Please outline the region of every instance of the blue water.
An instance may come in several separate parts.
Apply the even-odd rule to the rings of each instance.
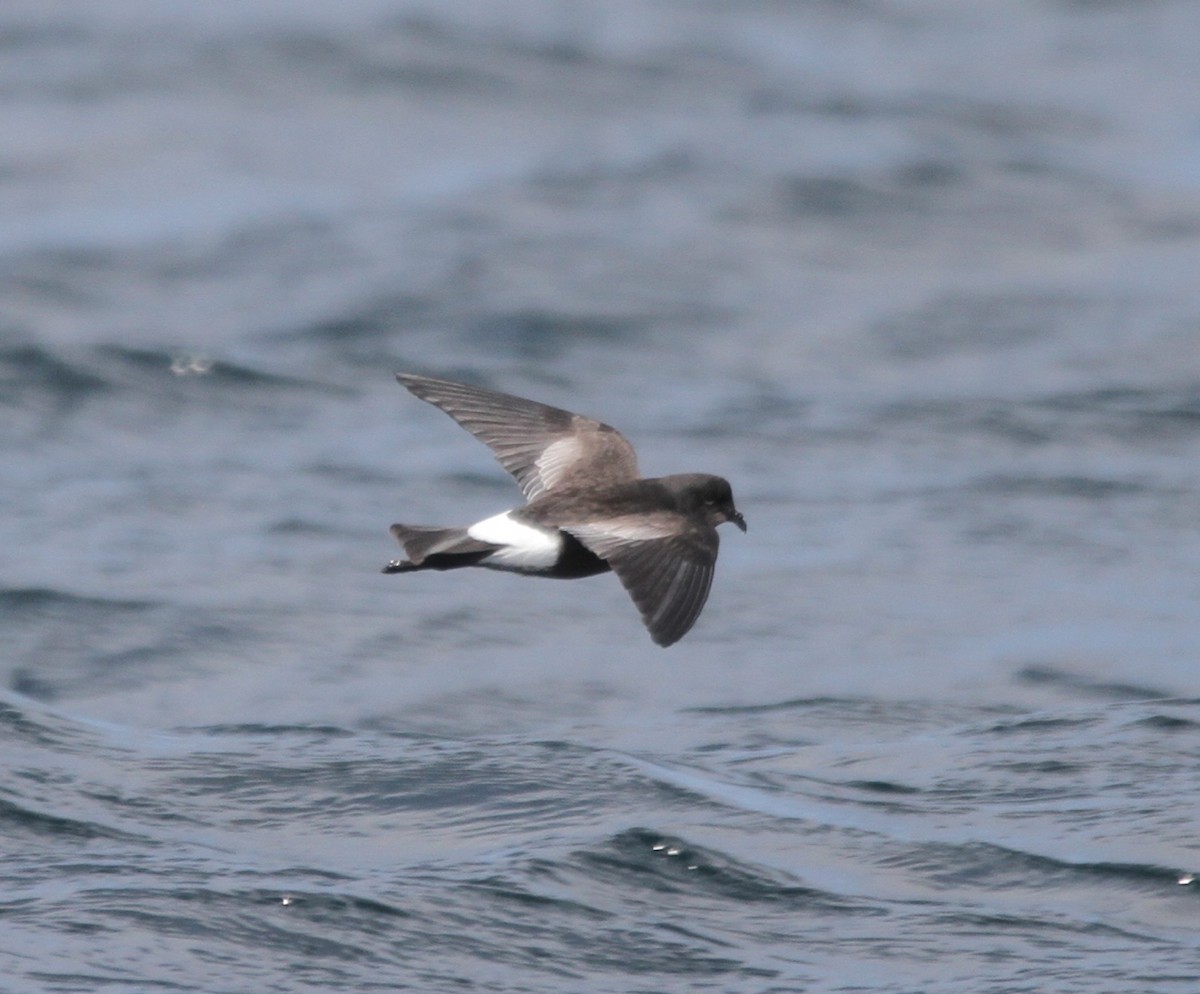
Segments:
[[[0,832],[0,991],[1004,992],[1193,993],[1200,968],[1200,680],[1200,92],[1194,84],[1200,5],[1178,1],[798,4],[287,2],[181,4],[116,0],[83,8],[18,0],[0,6]],[[384,577],[393,520],[459,525],[516,504],[520,494],[482,445],[393,382],[399,369],[466,378],[608,420],[632,439],[645,472],[709,471],[729,477],[750,532],[725,531],[713,594],[694,631],[668,651],[653,646],[613,576],[561,584],[482,572]]]

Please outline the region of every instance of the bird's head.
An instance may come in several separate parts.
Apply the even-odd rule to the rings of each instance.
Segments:
[[[719,476],[703,474],[688,474],[672,478],[676,482],[681,508],[686,512],[700,515],[712,528],[724,522],[732,522],[744,533],[747,529],[746,522],[734,503],[731,486],[728,481]]]

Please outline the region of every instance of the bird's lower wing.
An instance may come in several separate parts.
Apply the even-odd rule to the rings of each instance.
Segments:
[[[665,647],[677,641],[690,630],[704,607],[712,583],[719,540],[715,528],[699,531],[692,529],[682,534],[665,522],[657,529],[644,518],[623,528],[621,520],[564,528],[609,564],[639,609],[643,622],[656,643]],[[676,516],[663,514],[664,519]]]

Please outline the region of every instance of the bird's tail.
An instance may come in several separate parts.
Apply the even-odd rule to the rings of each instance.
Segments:
[[[407,560],[393,560],[382,569],[384,573],[393,573],[428,569],[443,570],[474,565],[494,552],[499,546],[469,537],[466,527],[451,528],[394,524],[390,530],[404,548]]]

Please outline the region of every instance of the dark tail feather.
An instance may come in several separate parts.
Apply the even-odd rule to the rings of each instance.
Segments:
[[[382,571],[386,573],[392,573],[426,569],[442,570],[474,565],[496,550],[498,546],[471,538],[465,528],[449,528],[395,524],[389,529],[405,549],[407,560],[391,561]]]

